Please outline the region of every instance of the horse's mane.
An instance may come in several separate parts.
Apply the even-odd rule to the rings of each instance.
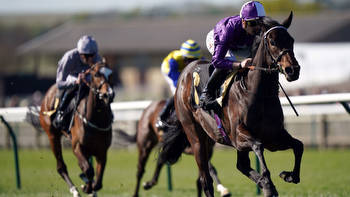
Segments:
[[[260,42],[263,37],[264,33],[269,29],[275,26],[277,26],[281,25],[280,23],[275,20],[274,20],[270,17],[267,16],[262,18],[262,30],[260,34],[260,35],[255,36],[255,38],[252,47],[252,53],[251,53],[253,58],[254,58],[258,49]]]

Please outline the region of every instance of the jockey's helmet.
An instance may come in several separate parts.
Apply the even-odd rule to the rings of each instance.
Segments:
[[[198,43],[191,39],[185,41],[181,46],[180,50],[183,56],[189,58],[198,58],[198,59],[202,57],[202,55],[200,47],[198,44]]]
[[[246,21],[260,19],[258,18],[264,17],[266,16],[265,11],[263,6],[260,2],[256,1],[250,1],[246,3],[242,6],[242,7],[240,11],[240,18],[246,20]]]
[[[84,35],[79,40],[77,44],[77,47],[79,54],[96,54],[98,52],[98,48],[97,43],[93,37],[92,36]]]

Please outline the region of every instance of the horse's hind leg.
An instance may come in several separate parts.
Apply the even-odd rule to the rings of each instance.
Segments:
[[[57,171],[60,175],[65,181],[68,185],[70,189],[71,194],[72,193],[74,197],[78,197],[80,196],[78,191],[71,180],[68,174],[67,168],[64,162],[62,154],[61,139],[61,134],[49,134],[50,145],[56,159],[57,165]]]
[[[300,169],[302,156],[304,148],[303,147],[303,143],[300,141],[294,138],[286,131],[284,131],[283,134],[284,134],[282,140],[281,146],[279,147],[281,151],[282,150],[292,148],[294,153],[295,159],[294,168],[292,172],[290,172],[284,171],[280,173],[280,177],[285,181],[290,183],[294,183],[296,184],[300,182]]]
[[[210,143],[214,142],[208,137],[200,126],[195,127],[194,124],[189,124],[184,127],[187,136],[190,136],[189,140],[199,169],[200,178],[199,179],[201,186],[200,188],[198,186],[198,179],[197,182],[197,189],[201,189],[203,189],[206,196],[209,197],[214,197],[213,180],[211,176],[210,177],[209,167],[208,163],[209,163],[210,154],[211,154],[209,149]],[[193,133],[197,133],[196,130],[197,128],[198,134],[202,135],[200,140],[198,139],[196,140]],[[201,191],[198,191],[198,196],[200,196]]]
[[[211,176],[215,181],[217,184],[217,190],[221,193],[219,194],[223,197],[227,197],[231,196],[231,194],[227,188],[222,185],[217,174],[217,172],[215,168],[211,163],[210,161],[209,164],[209,171]]]
[[[164,161],[162,161],[161,157],[158,157],[155,171],[152,179],[151,180],[146,182],[143,187],[147,190],[152,188],[155,184],[156,186],[160,173],[160,172],[164,164]]]
[[[138,147],[139,153],[137,169],[137,173],[136,178],[137,176],[137,181],[134,194],[133,197],[138,197],[139,189],[141,180],[143,175],[145,171],[145,166],[148,159],[149,155],[154,147],[157,143],[158,142],[156,137],[154,137],[146,136],[143,142],[138,142]]]

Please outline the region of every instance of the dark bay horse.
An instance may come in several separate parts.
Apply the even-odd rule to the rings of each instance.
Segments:
[[[111,127],[113,119],[110,104],[114,95],[111,82],[111,70],[107,67],[105,63],[98,63],[90,67],[86,73],[91,75],[91,82],[85,82],[89,91],[88,95],[82,98],[75,111],[73,111],[74,118],[74,122],[71,129],[71,141],[73,151],[78,160],[79,165],[83,173],[82,175],[86,184],[82,188],[84,192],[92,195],[97,196],[96,192],[102,188],[102,183],[103,175],[106,163],[107,151],[111,143],[112,136]],[[57,171],[69,186],[70,190],[74,197],[81,196],[73,183],[68,174],[67,168],[64,162],[62,154],[61,138],[63,134],[68,132],[58,130],[52,126],[52,117],[46,113],[53,110],[54,103],[58,89],[55,83],[47,92],[42,102],[40,114],[40,123],[42,127],[46,132],[50,141],[51,148],[57,161]],[[93,155],[96,160],[96,178],[94,181],[94,170],[92,166],[87,160]]]
[[[289,135],[284,126],[284,117],[279,98],[279,73],[283,73],[288,81],[293,81],[299,78],[300,67],[294,55],[293,48],[294,40],[290,35],[287,30],[291,23],[293,16],[291,11],[290,16],[281,24],[267,17],[263,21],[263,30],[256,40],[258,48],[253,53],[253,62],[249,72],[243,72],[241,80],[233,82],[223,101],[222,112],[222,122],[228,141],[227,145],[234,147],[237,151],[237,168],[245,175],[256,183],[263,191],[265,196],[278,196],[278,193],[271,179],[263,154],[264,148],[272,151],[293,149],[295,158],[294,167],[293,171],[283,171],[279,176],[285,181],[291,183],[300,183],[300,167],[303,150],[303,143]],[[210,63],[206,61],[199,60],[192,63],[184,69],[179,79],[179,83],[175,95],[175,105],[177,116],[191,145],[200,173],[200,180],[206,196],[210,197],[214,196],[213,189],[213,181],[208,168],[208,164],[213,143],[218,140],[214,134],[217,129],[217,125],[215,121],[209,114],[193,104],[191,95],[193,80],[193,72],[199,67],[207,69]],[[251,150],[257,155],[261,168],[261,174],[251,168],[249,156]]]
[[[137,181],[135,191],[133,196],[135,197],[139,196],[139,192],[140,182],[143,175],[145,171],[145,166],[149,156],[152,150],[158,143],[163,141],[166,137],[162,131],[158,130],[155,126],[159,116],[160,111],[161,111],[165,104],[165,100],[152,102],[143,112],[139,121],[137,129],[136,137],[136,141],[138,149]],[[155,172],[152,179],[144,184],[143,186],[146,190],[151,188],[157,184],[158,178],[165,161],[160,154],[157,161]],[[222,197],[227,197],[231,195],[227,188],[223,186],[218,178],[216,170],[213,165],[209,161],[210,169],[210,174],[215,180],[218,185],[217,188],[220,193]],[[181,147],[180,154],[183,152],[187,154],[193,154],[192,150],[189,146],[183,147],[179,144],[173,141],[173,146],[176,146],[177,148]],[[201,196],[201,187],[198,187],[198,196]],[[171,153],[162,152],[162,154],[169,154]],[[200,182],[197,180],[198,186],[200,186]],[[176,117],[175,112],[171,115]]]

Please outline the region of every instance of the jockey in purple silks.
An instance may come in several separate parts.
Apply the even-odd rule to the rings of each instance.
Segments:
[[[94,38],[90,36],[84,35],[78,40],[77,47],[66,52],[63,57],[59,60],[56,79],[56,83],[58,87],[58,97],[60,101],[55,118],[52,125],[58,129],[62,129],[63,125],[64,114],[68,111],[67,109],[68,105],[73,97],[74,97],[74,93],[78,90],[78,86],[81,82],[81,80],[85,76],[81,73],[90,68],[89,65],[103,61],[98,53],[98,47],[96,42]]]
[[[217,23],[213,30],[208,33],[207,38],[207,45],[209,52],[213,55],[212,59],[212,63],[215,68],[208,81],[207,84],[200,97],[200,105],[203,109],[208,110],[213,109],[216,101],[215,91],[220,87],[230,71],[236,71],[242,68],[250,66],[252,58],[247,58],[251,56],[250,52],[255,36],[259,34],[261,29],[261,21],[262,17],[265,17],[265,13],[263,5],[257,1],[249,1],[243,5],[239,15],[232,16],[224,18]],[[236,56],[238,56],[246,58],[241,62],[236,59]]]

